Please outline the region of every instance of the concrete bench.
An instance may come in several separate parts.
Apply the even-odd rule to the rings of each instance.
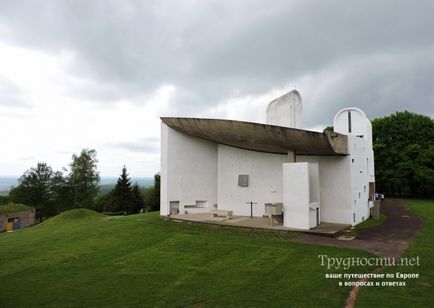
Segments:
[[[233,214],[233,211],[225,210],[214,210],[211,212],[213,217],[224,217],[228,219],[231,219]]]
[[[280,202],[276,203],[265,203],[265,213],[262,217],[268,217],[270,221],[270,225],[274,227],[274,219],[275,221],[276,219],[279,224],[283,223],[283,203]]]

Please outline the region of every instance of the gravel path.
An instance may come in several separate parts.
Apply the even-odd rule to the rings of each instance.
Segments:
[[[359,230],[357,238],[352,240],[341,240],[334,238],[328,238],[306,234],[299,235],[295,240],[299,242],[333,246],[361,250],[370,252],[380,257],[395,258],[399,258],[408,247],[410,243],[416,236],[420,230],[423,224],[422,219],[409,212],[408,207],[398,201],[391,199],[385,199],[381,205],[381,213],[386,215],[385,221],[379,226]],[[362,287],[353,287],[348,296],[345,304],[345,308],[354,308],[361,288]],[[381,271],[383,267],[378,267],[371,272],[377,272]],[[361,281],[368,279],[362,279]]]

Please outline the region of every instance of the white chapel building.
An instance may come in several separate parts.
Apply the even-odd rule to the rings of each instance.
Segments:
[[[323,222],[356,225],[369,217],[375,185],[371,123],[362,110],[352,107],[339,110],[333,119],[334,131],[318,132],[303,129],[302,100],[298,92],[294,90],[269,103],[266,112],[266,124],[231,120],[192,118],[161,117],[161,216],[170,216],[177,213],[205,213],[220,210],[231,211],[232,215],[262,217],[267,211],[267,204],[278,204],[282,207],[284,227],[303,230],[314,228]],[[254,202],[252,207],[246,202]]]

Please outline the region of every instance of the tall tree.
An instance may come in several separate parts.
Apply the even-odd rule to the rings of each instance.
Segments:
[[[132,187],[132,192],[131,190],[132,196],[132,200],[134,211],[134,212],[138,212],[145,209],[144,208],[145,206],[144,201],[141,194],[140,189],[137,183],[135,183]]]
[[[130,213],[134,212],[132,203],[131,182],[125,166],[123,166],[121,174],[118,179],[115,187],[111,193],[111,199],[109,205],[109,210],[114,212],[121,211],[126,213]]]
[[[63,172],[57,171],[53,173],[51,181],[51,199],[56,205],[58,212],[61,212],[72,208],[72,196],[71,192],[69,188],[68,178],[64,176]]]
[[[145,188],[142,192],[142,198],[144,202],[144,208],[146,212],[152,211],[153,206],[154,194],[154,186],[149,186],[151,187],[145,187]]]
[[[100,177],[97,168],[96,150],[83,149],[79,155],[73,154],[72,158],[71,169],[68,180],[68,184],[71,195],[71,200],[72,208],[82,208],[80,207],[92,208],[93,206],[94,199],[98,194]]]
[[[154,184],[152,196],[151,201],[151,211],[158,211],[160,208],[160,173],[158,173],[154,175]]]
[[[377,190],[392,195],[430,196],[434,195],[434,120],[428,117],[405,111],[406,112],[399,112],[383,118],[379,118],[372,121],[375,158],[375,169]]]
[[[54,193],[52,189],[53,173],[52,168],[45,163],[41,162],[38,162],[36,168],[31,168],[24,173],[18,180],[19,185],[11,190],[9,196],[11,202],[18,203],[22,203],[30,206],[35,207],[37,215],[40,219],[51,216],[57,213],[56,205],[54,201]]]

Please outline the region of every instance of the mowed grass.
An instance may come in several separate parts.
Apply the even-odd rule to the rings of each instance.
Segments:
[[[320,265],[318,254],[325,254],[334,257],[367,257],[366,253],[343,249],[290,242],[291,234],[194,224],[161,219],[158,213],[147,213],[121,217],[109,217],[85,210],[65,213],[36,226],[11,233],[0,233],[0,307],[97,307],[176,306],[310,307],[342,307],[350,289],[337,286],[337,281],[324,279],[325,272],[343,272],[343,270],[328,270]],[[360,271],[369,270],[361,267]],[[351,272],[358,271],[352,267]]]
[[[386,268],[383,273],[420,273],[420,279],[407,279],[407,286],[403,287],[389,287],[363,288],[360,294],[357,307],[434,307],[434,200],[412,200],[399,200],[409,205],[410,211],[421,217],[424,221],[423,229],[416,239],[411,243],[409,248],[405,253],[403,257],[420,257],[420,266],[398,266]],[[384,279],[388,281],[398,280],[400,279]]]
[[[34,208],[21,204],[11,204],[1,205],[0,203],[0,214],[13,213],[15,212],[26,211],[33,209]]]

